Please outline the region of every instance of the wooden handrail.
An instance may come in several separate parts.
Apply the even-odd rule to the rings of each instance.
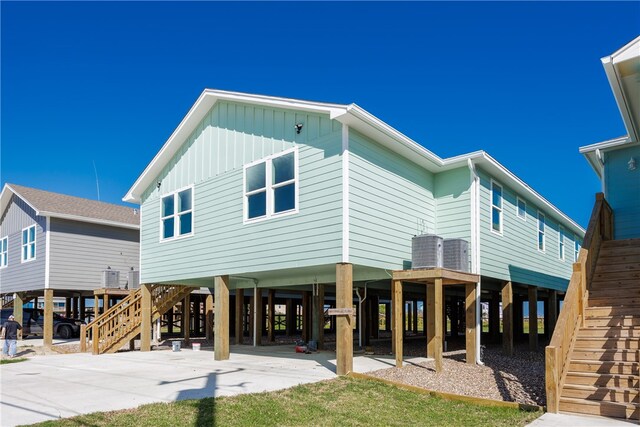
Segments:
[[[560,395],[568,370],[569,358],[575,344],[578,330],[584,323],[584,319],[590,286],[602,242],[613,238],[613,212],[602,193],[597,193],[596,199],[589,223],[577,261],[573,266],[573,272],[568,286],[563,305],[550,342],[545,351],[545,384],[547,400],[547,410],[554,413],[558,413]]]

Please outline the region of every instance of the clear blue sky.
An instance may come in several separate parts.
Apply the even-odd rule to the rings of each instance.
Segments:
[[[90,198],[97,198],[94,161],[98,172],[101,200],[117,203],[164,143],[205,87],[340,103],[356,103],[442,157],[484,149],[557,206],[585,227],[599,183],[578,150],[580,146],[623,135],[625,131],[600,60],[640,34],[640,3],[550,2],[498,3],[223,3],[213,2],[181,3],[160,2],[63,3],[1,2],[1,183],[9,182]]]

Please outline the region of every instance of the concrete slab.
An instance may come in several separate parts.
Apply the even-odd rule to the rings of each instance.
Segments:
[[[527,427],[567,427],[571,426],[588,427],[629,427],[633,425],[638,425],[638,422],[611,419],[602,417],[561,414],[546,413],[533,422],[527,425]]]
[[[78,354],[35,356],[24,362],[0,366],[0,425],[5,427],[67,417],[94,412],[133,408],[142,404],[276,390],[335,377],[335,354],[330,352],[307,354],[294,353],[292,346],[266,347],[231,346],[230,361],[214,361],[211,349],[196,351],[185,349],[179,352],[161,350],[150,352],[131,352],[97,356]],[[392,357],[375,357],[359,356],[354,359],[354,371],[363,372],[386,368],[394,364]]]

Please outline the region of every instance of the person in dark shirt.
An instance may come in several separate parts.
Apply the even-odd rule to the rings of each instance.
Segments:
[[[16,347],[18,334],[18,330],[22,329],[21,325],[15,321],[15,317],[11,314],[8,319],[4,324],[2,328],[2,334],[4,337],[3,355],[7,355],[11,358],[15,357],[16,351]]]

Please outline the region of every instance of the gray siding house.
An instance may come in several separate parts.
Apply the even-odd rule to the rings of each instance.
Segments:
[[[130,269],[139,270],[139,215],[136,209],[6,183],[0,196],[0,294],[15,294],[23,301],[27,298],[45,296],[45,307],[48,298],[58,297],[75,298],[74,308],[79,301],[82,307],[85,297],[93,297],[93,290],[102,287],[102,271],[108,269],[120,272],[120,286],[125,288]]]

